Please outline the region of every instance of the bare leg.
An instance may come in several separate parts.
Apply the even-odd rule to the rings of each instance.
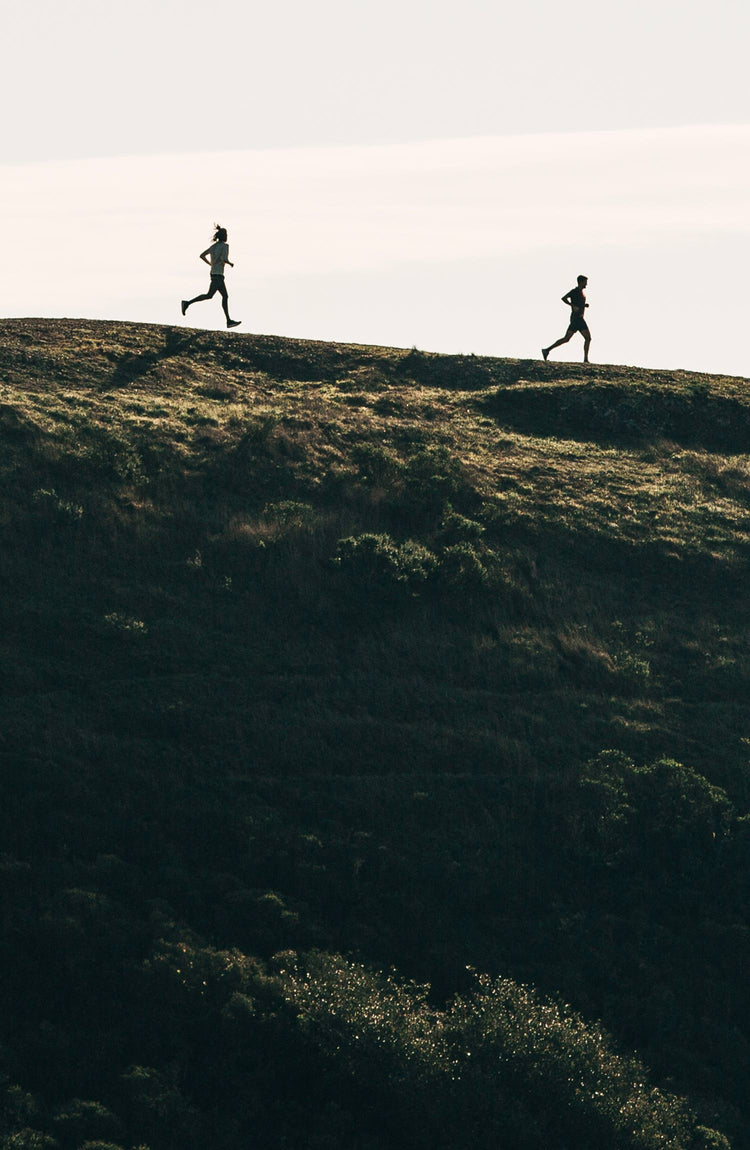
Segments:
[[[228,301],[228,292],[225,284],[222,282],[219,288],[222,298],[222,306],[228,326],[231,321],[231,318],[229,314]]]
[[[584,363],[589,363],[589,350],[591,342],[591,336],[589,335],[586,337],[584,337]]]
[[[238,326],[241,321],[236,321],[232,320],[229,313],[228,300],[228,292],[224,282],[220,281],[218,288],[222,296],[222,306],[226,319],[227,327],[232,328]]]
[[[183,300],[181,306],[183,316],[191,304],[211,299],[218,288],[212,283],[208,292],[199,295],[190,300]]]
[[[181,305],[182,313],[184,316],[189,306],[194,303],[211,299],[218,290],[222,297],[222,306],[226,319],[227,327],[235,327],[239,325],[240,321],[234,321],[230,318],[228,306],[228,293],[223,278],[218,276],[213,279],[208,293],[203,293],[190,300],[182,300]]]
[[[202,301],[210,299],[214,293],[214,292],[201,294],[188,301],[184,301],[184,311],[193,303]]]
[[[549,354],[554,349],[567,343],[572,337],[573,331],[568,331],[565,336],[559,339],[547,348],[542,349],[543,358],[546,361]]]

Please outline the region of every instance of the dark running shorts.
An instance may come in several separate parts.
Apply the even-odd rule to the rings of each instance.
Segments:
[[[586,338],[590,338],[590,331],[583,315],[577,315],[573,314],[569,322],[568,333],[579,332]]]
[[[218,290],[224,298],[227,294],[227,291],[225,283],[225,277],[221,274],[214,274],[212,273],[210,277],[210,282],[209,295],[213,295]]]

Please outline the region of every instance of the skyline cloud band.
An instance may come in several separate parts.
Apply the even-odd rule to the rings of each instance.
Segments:
[[[450,140],[388,146],[297,149],[136,157],[3,167],[0,200],[6,219],[14,222],[8,242],[20,253],[17,230],[31,234],[42,258],[56,248],[59,259],[72,255],[90,273],[104,274],[113,259],[120,274],[133,267],[138,251],[160,238],[165,259],[174,260],[186,245],[193,250],[196,226],[207,232],[214,217],[223,219],[250,252],[255,275],[268,275],[380,267],[412,261],[470,259],[501,254],[509,249],[570,245],[578,237],[615,244],[697,232],[750,233],[750,125]],[[106,241],[106,249],[81,250],[84,233]]]

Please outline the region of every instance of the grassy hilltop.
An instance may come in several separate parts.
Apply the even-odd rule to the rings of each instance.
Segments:
[[[0,322],[0,445],[2,546],[0,887],[5,925],[0,941],[0,1149],[234,1150],[240,1147],[387,1150],[439,1148],[744,1150],[749,1116],[750,805],[749,738],[750,395],[747,380],[622,368],[506,360],[85,321],[19,320]]]

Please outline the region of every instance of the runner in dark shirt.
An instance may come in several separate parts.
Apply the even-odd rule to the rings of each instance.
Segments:
[[[584,314],[587,304],[584,290],[588,282],[587,277],[581,275],[577,276],[577,287],[572,289],[562,297],[562,301],[570,306],[571,314],[568,328],[565,335],[548,347],[542,349],[542,355],[546,362],[550,351],[568,342],[576,332],[580,332],[584,339],[584,363],[589,363],[589,351],[591,340],[591,335]]]

